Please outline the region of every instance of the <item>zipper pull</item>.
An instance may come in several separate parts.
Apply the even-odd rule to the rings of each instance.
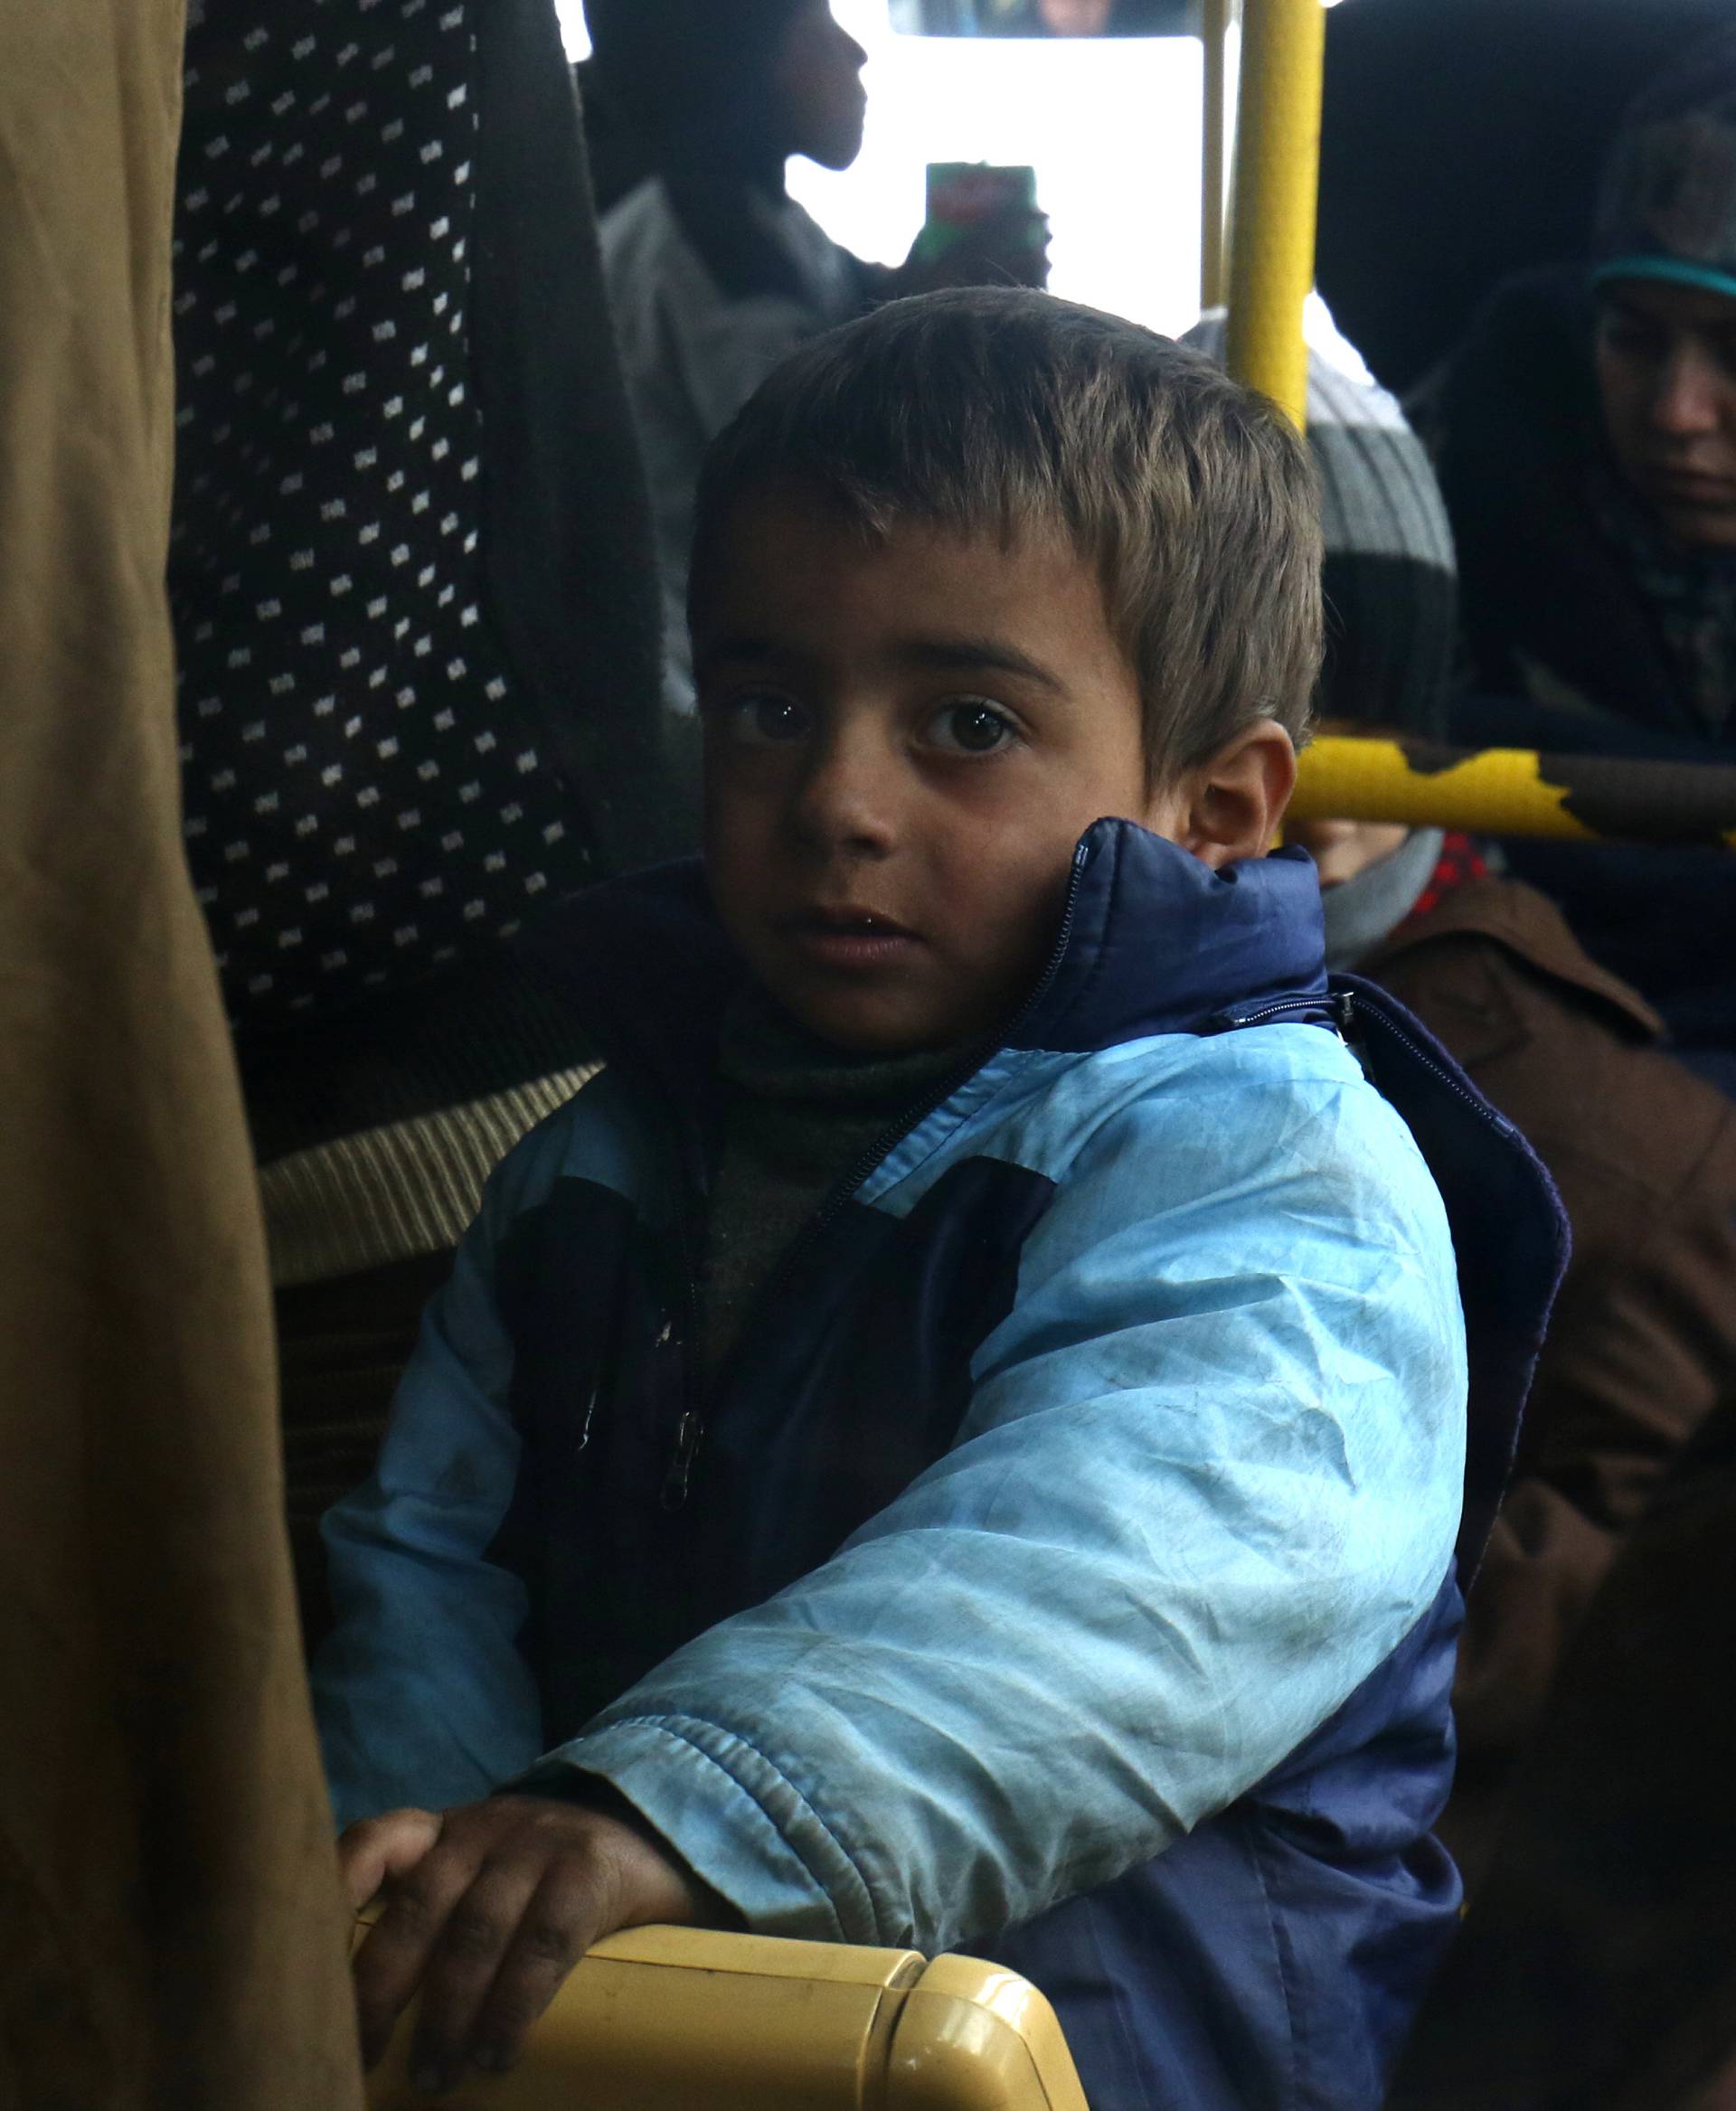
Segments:
[[[1353,992],[1345,988],[1334,994],[1334,1006],[1336,1016],[1336,1029],[1346,1045],[1353,1044],[1355,1021],[1355,999]]]
[[[599,1391],[599,1384],[593,1384],[583,1415],[581,1425],[573,1446],[574,1457],[583,1454],[589,1448]]]
[[[672,1512],[680,1509],[687,1499],[693,1468],[703,1432],[703,1423],[699,1415],[690,1410],[683,1413],[677,1425],[675,1448],[662,1490],[662,1507]]]

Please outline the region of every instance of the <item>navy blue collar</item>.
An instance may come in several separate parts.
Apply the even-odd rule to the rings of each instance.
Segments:
[[[1096,822],[1077,845],[1063,924],[1050,965],[1003,1038],[1002,1046],[1088,1052],[1160,1032],[1213,1031],[1272,1003],[1325,1017],[1327,1001],[1320,893],[1313,862],[1301,851],[1285,851],[1213,872],[1176,845],[1122,819]],[[562,905],[524,935],[521,948],[561,985],[609,1053],[649,1067],[667,1088],[686,1092],[713,1073],[718,1024],[728,998],[747,973],[716,918],[700,861],[691,858],[604,884]]]
[[[1126,821],[1103,820],[1087,831],[1076,849],[1069,904],[1052,964],[1006,1039],[1013,1047],[1091,1051],[1156,1033],[1200,1031],[1237,1021],[1264,1004],[1326,994],[1324,928],[1316,869],[1304,852],[1290,849],[1214,871],[1174,843]]]

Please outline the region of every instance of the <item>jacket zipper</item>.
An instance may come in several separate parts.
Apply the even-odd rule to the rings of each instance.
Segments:
[[[1354,993],[1349,991],[1327,992],[1316,995],[1290,997],[1272,1002],[1240,1018],[1224,1013],[1217,1014],[1206,1023],[1214,1032],[1232,1031],[1298,1012],[1328,1010],[1333,1013],[1335,1030],[1348,1041],[1354,1015]]]
[[[1258,1024],[1297,1011],[1329,1009],[1334,1013],[1335,1029],[1346,1044],[1350,1044],[1359,1006],[1354,991],[1346,989],[1315,997],[1296,997],[1276,1001],[1238,1019],[1221,1013],[1212,1024],[1222,1032]],[[1382,1014],[1383,1026],[1414,1060],[1437,1078],[1490,1126],[1505,1121],[1496,1114],[1494,1123],[1490,1119],[1492,1109],[1433,1059],[1395,1020]]]
[[[1483,1119],[1484,1125],[1503,1133],[1514,1128],[1512,1123],[1444,1068],[1409,1035],[1398,1023],[1389,1017],[1382,1020],[1387,1031],[1417,1060]],[[1344,991],[1337,994],[1346,1017],[1354,1018],[1357,1006],[1354,992]]]
[[[700,1339],[700,1315],[695,1246],[690,1229],[683,1229],[682,1282],[683,1329],[675,1344],[682,1358],[681,1378],[683,1408],[676,1423],[674,1447],[661,1490],[661,1507],[672,1513],[683,1508],[688,1499],[694,1465],[704,1433],[704,1420],[698,1403],[695,1362]],[[703,1197],[705,1183],[696,1176],[689,1183],[693,1192]],[[658,1345],[667,1345],[673,1332],[673,1323],[665,1324]]]
[[[690,1408],[682,1412],[677,1424],[675,1447],[665,1479],[662,1493],[662,1505],[665,1511],[674,1512],[682,1508],[687,1500],[693,1465],[703,1432],[703,1419],[697,1411]]]

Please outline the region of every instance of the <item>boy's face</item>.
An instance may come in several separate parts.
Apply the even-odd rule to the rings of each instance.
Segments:
[[[1099,817],[1124,817],[1175,834],[1179,795],[1148,791],[1136,675],[1109,631],[1097,577],[1072,551],[1035,541],[1005,552],[996,542],[905,523],[874,544],[800,493],[780,492],[746,502],[716,538],[695,599],[693,648],[704,730],[707,868],[722,919],[767,990],[810,1031],[846,1049],[890,1052],[943,1047],[990,1030],[1032,985],[1055,939],[1077,838]]]

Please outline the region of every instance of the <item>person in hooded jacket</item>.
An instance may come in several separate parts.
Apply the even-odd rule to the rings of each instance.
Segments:
[[[770,372],[803,341],[886,298],[975,280],[1040,284],[1046,273],[1040,221],[1021,208],[992,222],[933,261],[913,254],[900,269],[868,263],[831,240],[786,188],[785,165],[798,155],[833,171],[849,168],[861,150],[867,102],[860,74],[867,54],[834,18],[828,0],[586,0],[594,54],[585,71],[614,116],[614,137],[633,136],[651,173],[603,215],[601,232],[607,287],[651,487],[665,603],[668,699],[679,708],[692,704],[684,604],[695,489],[704,449]]]
[[[1731,762],[1736,743],[1736,33],[1726,29],[1672,63],[1633,105],[1609,160],[1598,208],[1592,266],[1519,278],[1500,287],[1421,402],[1459,552],[1465,644],[1472,683],[1491,694],[1525,700],[1546,716],[1483,717],[1486,738]],[[1736,863],[1707,853],[1514,845],[1514,864],[1556,899],[1595,957],[1637,985],[1664,1015],[1689,1061],[1736,1089]]]

